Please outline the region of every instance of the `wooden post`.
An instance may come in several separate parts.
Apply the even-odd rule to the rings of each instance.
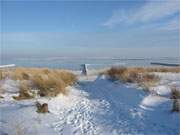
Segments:
[[[83,64],[82,67],[82,73],[87,76],[88,75],[88,71],[87,64]]]

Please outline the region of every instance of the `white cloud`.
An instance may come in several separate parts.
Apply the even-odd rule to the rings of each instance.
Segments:
[[[161,27],[162,30],[178,30],[176,29],[180,30],[180,16],[175,18],[174,18],[168,22],[166,22],[164,26]]]
[[[112,27],[119,24],[120,23],[128,20],[128,16],[129,15],[125,14],[125,11],[119,10],[117,11],[115,11],[111,17],[103,24],[105,26]]]
[[[154,2],[149,2],[144,5],[140,8],[132,11],[127,12],[120,10],[115,11],[113,14],[103,25],[106,26],[110,27],[115,26],[122,23],[126,23],[130,24],[137,23],[137,22],[144,23],[148,22],[157,21],[164,18],[168,17],[174,14],[179,12],[180,10],[180,2],[178,1],[170,1],[158,2],[152,1]]]
[[[168,34],[169,31],[180,31],[180,16],[176,16],[176,17],[170,19],[164,22],[159,23],[155,23],[143,25],[137,28],[140,30],[141,28],[141,30],[145,30],[149,32],[151,31],[160,32],[165,32],[165,30]]]

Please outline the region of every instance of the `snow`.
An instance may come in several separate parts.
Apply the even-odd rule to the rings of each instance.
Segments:
[[[15,64],[10,64],[8,65],[0,65],[0,69],[7,68],[12,68],[16,66]]]
[[[170,97],[171,95],[171,87],[175,86],[175,87],[179,88],[176,90],[180,90],[180,73],[156,73],[156,75],[158,75],[161,79],[160,84],[157,86],[153,88],[152,88],[154,92],[160,96],[166,97]]]
[[[154,95],[150,95],[146,97],[145,97],[142,101],[140,106],[144,108],[148,108],[146,107],[152,108],[160,105],[161,104],[165,103],[165,102],[169,101],[169,99],[162,97]]]
[[[152,89],[155,93],[149,93],[139,89],[134,85],[122,84],[119,82],[113,82],[109,80],[104,76],[100,76],[94,75],[87,77],[79,75],[79,80],[76,86],[72,87],[67,87],[68,93],[67,97],[61,94],[54,98],[38,98],[27,100],[16,101],[12,99],[12,95],[17,94],[18,88],[18,82],[7,79],[0,82],[5,91],[1,96],[5,97],[0,99],[0,134],[8,134],[13,135],[20,132],[26,135],[30,135],[34,134],[41,135],[121,135],[136,135],[134,134],[143,135],[150,135],[154,134],[159,135],[172,135],[179,134],[180,114],[178,113],[171,113],[172,100],[169,98],[170,92],[170,86],[175,85],[180,86],[178,74],[166,74],[159,73],[161,80],[160,84]],[[48,103],[50,113],[42,114],[37,114],[35,104],[36,100],[42,103]]]
[[[19,85],[18,82],[15,81],[10,79],[6,79],[0,83],[2,86],[2,90],[3,88],[6,92],[7,93],[17,93],[19,91],[18,86]]]
[[[158,86],[154,88],[157,94],[163,96],[169,96],[171,94],[171,90],[170,87],[164,86],[165,85],[161,85],[159,86]]]

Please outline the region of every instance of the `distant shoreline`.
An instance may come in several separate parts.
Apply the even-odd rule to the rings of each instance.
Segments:
[[[180,66],[180,64],[176,64],[166,63],[155,62],[151,62],[151,65],[157,65],[168,66],[177,67],[175,66]]]

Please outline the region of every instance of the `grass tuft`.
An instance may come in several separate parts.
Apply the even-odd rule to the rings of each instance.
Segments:
[[[127,68],[123,67],[113,67],[107,71],[107,73],[108,77],[109,77],[114,80],[118,80],[118,79],[122,81],[124,81],[125,77],[125,74],[127,70]]]
[[[146,68],[134,68],[118,67],[113,67],[110,69],[105,73],[110,79],[115,80],[119,80],[125,83],[136,83],[145,89],[150,89],[148,88],[155,85],[159,82],[160,78],[159,77],[154,75],[154,74],[149,72]]]
[[[34,97],[34,96],[30,89],[29,83],[26,81],[24,83],[24,81],[20,83],[19,88],[19,95],[17,96],[13,96],[14,99],[19,100],[30,99]]]
[[[178,90],[178,88],[174,86],[171,88],[171,99],[173,99],[172,112],[180,112],[180,90]]]
[[[3,74],[1,70],[0,72],[0,80],[4,79],[3,78]]]
[[[51,97],[56,96],[60,93],[66,94],[65,87],[66,87],[65,82],[62,82],[64,81],[60,78],[56,78],[56,76],[48,75],[50,76],[44,75],[36,75],[35,77],[34,75],[32,82],[33,80],[33,83],[37,89],[41,90],[39,92],[40,97],[41,96],[49,96]]]
[[[180,99],[180,90],[176,89],[178,88],[174,86],[171,88],[171,98],[174,99]]]
[[[70,85],[73,85],[76,81],[77,80],[76,76],[72,73],[68,71],[64,70],[57,70],[59,69],[54,70],[45,68],[16,68],[14,72],[13,70],[10,74],[10,77],[15,80],[19,80],[21,82],[20,84],[20,92],[18,97],[14,97],[14,99],[20,100],[21,99],[25,99],[33,98],[27,93],[31,93],[31,90],[32,88],[37,89],[39,90],[38,94],[41,96],[47,96],[52,97],[56,96],[61,93],[63,94],[67,94],[67,92],[65,88]],[[22,82],[29,82],[27,83],[22,83]]]
[[[173,101],[172,112],[180,112],[180,99],[173,99]]]

